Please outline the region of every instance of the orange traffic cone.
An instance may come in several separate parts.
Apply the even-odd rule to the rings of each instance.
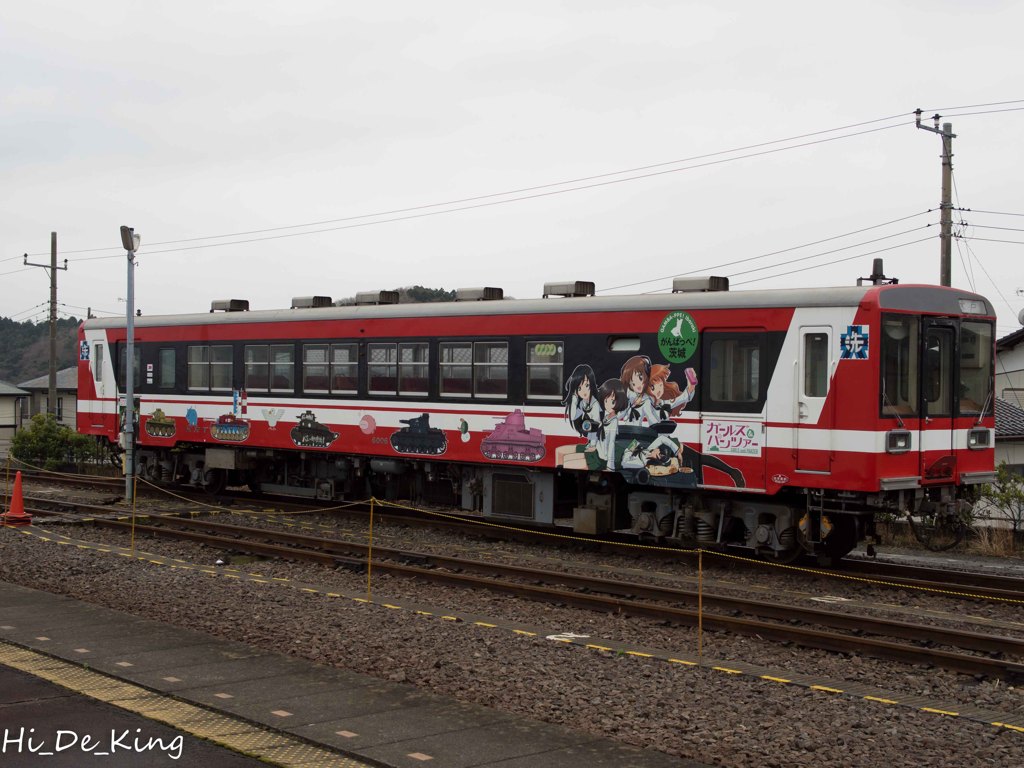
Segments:
[[[4,517],[4,524],[10,526],[15,526],[30,525],[32,520],[31,515],[24,510],[22,491],[22,480],[20,470],[16,475],[14,486],[10,499],[10,505],[8,511]]]

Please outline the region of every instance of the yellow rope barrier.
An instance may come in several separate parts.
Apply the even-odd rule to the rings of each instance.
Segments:
[[[1024,605],[1024,599],[984,596],[961,591],[901,584],[889,581],[763,560],[754,560],[729,553],[702,549],[685,549],[638,543],[620,542],[616,545],[643,551],[652,551],[676,554],[697,554],[699,559],[703,552],[720,558],[738,560],[751,565],[780,569],[866,584],[914,590],[946,596]],[[360,505],[371,504],[371,521],[375,505],[415,512],[429,516],[458,521],[501,530],[528,533],[565,541],[594,543],[594,539],[486,521],[463,515],[445,513],[390,501],[372,499],[348,502],[331,507],[302,510],[297,514],[339,511]],[[244,511],[190,499],[138,476],[136,482],[140,481],[150,488],[187,503],[210,510],[235,514],[249,514]],[[57,472],[42,468],[21,460],[14,460],[26,468],[61,477],[84,477],[93,478],[96,476]],[[11,458],[8,455],[8,482]]]

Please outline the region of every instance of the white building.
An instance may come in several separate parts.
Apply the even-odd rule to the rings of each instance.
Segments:
[[[22,420],[22,414],[27,402],[29,393],[9,383],[0,381],[0,459],[6,460],[9,450],[11,440]]]

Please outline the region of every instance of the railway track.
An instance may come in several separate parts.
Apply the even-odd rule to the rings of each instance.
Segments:
[[[831,575],[838,574],[868,581],[875,587],[903,589],[910,588],[956,596],[997,600],[1024,600],[1024,579],[976,572],[850,559],[845,559]],[[480,527],[478,521],[454,519],[445,515],[394,507],[377,506],[376,519],[400,522],[405,525],[424,526],[473,536],[550,546],[554,531],[521,529],[513,525]],[[337,510],[338,504],[305,500],[300,502],[245,492],[239,492],[212,497],[200,490],[181,488],[174,490],[179,499],[171,507],[190,500],[209,505],[230,508],[247,505],[262,506],[272,505],[283,514],[317,514],[327,510]],[[620,555],[635,556],[641,551],[643,557],[673,561],[696,558],[693,551],[654,546],[638,550],[635,543],[584,537],[574,534],[568,537],[572,546]],[[124,481],[117,478],[84,478],[89,487],[119,489]],[[67,478],[46,473],[29,474],[30,479],[76,485],[82,476]],[[369,515],[368,503],[347,505],[343,514],[356,517]],[[821,570],[810,565],[787,570],[815,575]],[[737,567],[745,567],[746,558],[732,556],[729,561]],[[31,499],[41,505],[54,504],[59,500],[39,497]],[[138,494],[149,497],[150,488],[141,484]],[[752,560],[749,567],[764,567],[763,561]],[[166,499],[166,495],[154,492],[155,498]],[[97,513],[104,512],[103,506],[95,506]],[[111,506],[106,506],[105,513],[111,514]],[[87,502],[78,507],[89,509]],[[44,514],[47,507],[38,506]]]
[[[1024,665],[1012,660],[1024,657],[1024,641],[1013,638],[775,603],[679,589],[445,556],[374,545],[372,564],[374,571],[461,587],[499,592],[527,599],[690,626],[701,623],[706,629],[748,635],[834,652],[856,654],[917,664],[929,664],[960,673],[1013,680],[1024,679]],[[144,524],[134,523],[135,533],[183,540],[256,556],[313,562],[334,567],[365,569],[369,553],[366,544],[204,520],[155,515]],[[86,516],[93,525],[123,531],[133,526],[131,522],[114,519],[78,504],[71,515]]]

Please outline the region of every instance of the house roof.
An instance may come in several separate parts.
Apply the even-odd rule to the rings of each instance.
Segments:
[[[996,351],[1013,349],[1019,344],[1024,341],[1024,326],[1016,331],[1013,332],[996,341]]]
[[[58,390],[71,391],[77,392],[77,367],[70,367],[57,371],[56,377],[56,386]],[[49,389],[49,374],[47,374],[21,383],[17,386],[27,390],[33,390],[44,391]]]
[[[1017,405],[996,397],[995,402],[995,431],[997,439],[1017,439],[1024,438],[1024,411]]]
[[[29,393],[8,382],[0,381],[0,396],[27,396]]]

